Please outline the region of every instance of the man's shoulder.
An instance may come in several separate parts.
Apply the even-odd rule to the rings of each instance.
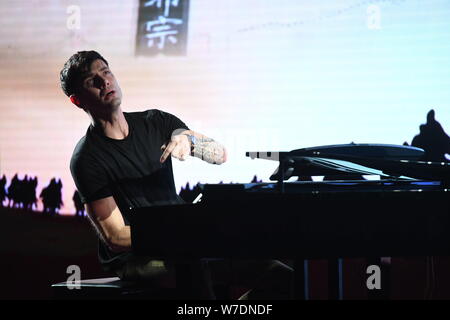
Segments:
[[[84,159],[92,153],[90,152],[92,147],[92,140],[89,136],[89,128],[88,130],[84,136],[78,141],[72,153],[71,159],[71,163],[74,163],[75,161],[79,161],[82,159]]]
[[[152,108],[154,109],[148,109],[143,111],[127,112],[123,112],[131,118],[136,119],[141,118],[145,119],[149,119],[163,115],[167,114],[168,113],[160,109]]]
[[[125,112],[127,119],[131,120],[132,123],[136,123],[143,122],[148,124],[150,123],[157,126],[162,125],[175,118],[177,118],[174,115],[168,112],[161,109],[154,108],[152,109],[148,109],[143,111],[131,112]]]
[[[74,178],[79,176],[84,175],[88,172],[92,172],[99,173],[98,171],[103,167],[100,164],[98,155],[100,150],[96,144],[92,140],[94,139],[87,134],[81,138],[75,147],[71,157],[69,167],[72,174]]]

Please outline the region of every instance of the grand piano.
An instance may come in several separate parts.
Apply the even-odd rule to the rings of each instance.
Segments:
[[[162,258],[193,259],[239,258],[272,259],[293,259],[295,269],[295,298],[307,298],[307,261],[311,259],[327,259],[331,262],[346,258],[396,257],[450,255],[450,163],[423,161],[424,153],[422,149],[407,146],[354,143],[298,149],[288,152],[247,152],[246,156],[256,160],[276,161],[280,164],[267,183],[200,184],[200,194],[195,203],[132,209],[131,229],[133,248],[136,254],[149,255]],[[339,296],[339,279],[335,278],[335,292]],[[315,181],[309,177],[323,177],[323,181]]]

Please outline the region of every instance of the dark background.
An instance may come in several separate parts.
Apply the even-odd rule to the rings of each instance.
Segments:
[[[0,215],[3,227],[1,235],[0,258],[1,256],[0,271],[2,277],[0,289],[0,299],[53,299],[51,284],[66,281],[69,276],[66,272],[68,265],[79,265],[82,279],[86,279],[115,276],[102,270],[97,260],[97,240],[95,232],[86,218],[77,218],[73,216],[44,216],[39,212],[28,212],[17,209],[0,208]],[[393,258],[390,271],[391,299],[424,299],[427,286],[431,286],[431,282],[427,282],[427,272],[425,256],[415,258]],[[367,299],[365,264],[364,259],[344,259],[344,299]],[[327,299],[328,295],[327,286],[328,276],[327,261],[323,260],[310,261],[309,269],[310,277],[310,299]],[[432,298],[437,299],[450,299],[450,257],[435,257],[435,287]]]

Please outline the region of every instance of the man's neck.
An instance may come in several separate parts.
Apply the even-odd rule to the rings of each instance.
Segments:
[[[129,133],[129,127],[124,115],[121,109],[120,109],[108,115],[104,115],[100,117],[95,117],[91,115],[92,121],[92,125],[96,128],[103,132],[107,137],[118,140],[121,140],[127,137]]]

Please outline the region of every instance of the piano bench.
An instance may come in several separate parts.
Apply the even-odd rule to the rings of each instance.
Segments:
[[[60,300],[70,300],[99,299],[146,299],[165,300],[176,299],[179,297],[177,289],[175,288],[151,287],[121,280],[117,277],[112,277],[108,278],[103,278],[83,280],[76,283],[70,282],[62,282],[51,285],[54,298]]]

